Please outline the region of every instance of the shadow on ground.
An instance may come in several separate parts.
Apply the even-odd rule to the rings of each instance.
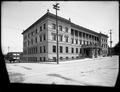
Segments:
[[[32,68],[30,68],[23,66],[19,65],[15,65],[13,66],[18,66],[28,70],[32,70]]]
[[[81,85],[86,85],[84,86],[92,85],[94,85],[86,82],[74,80],[75,79],[65,77],[59,74],[46,74],[49,76],[58,77],[63,79],[66,80],[74,82],[76,82],[77,85],[79,83]],[[55,85],[55,82],[54,83]]]
[[[24,80],[23,76],[25,75],[20,73],[15,73],[9,72],[9,78],[10,82],[15,83],[22,83]]]

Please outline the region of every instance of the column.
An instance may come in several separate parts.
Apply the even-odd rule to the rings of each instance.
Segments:
[[[92,48],[92,58],[96,57],[95,56],[95,49]]]

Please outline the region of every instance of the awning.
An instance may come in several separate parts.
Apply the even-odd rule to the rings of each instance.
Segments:
[[[97,48],[101,49],[102,47],[99,45],[94,44],[91,44],[87,45],[82,45],[81,48]]]

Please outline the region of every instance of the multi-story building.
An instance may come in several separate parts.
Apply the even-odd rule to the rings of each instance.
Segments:
[[[98,33],[86,28],[82,27],[71,22],[70,19],[68,20],[64,18],[58,16],[58,32],[59,58],[60,60],[65,59],[79,58],[86,57],[91,57],[103,55],[107,55],[108,51],[108,49],[107,40],[108,36],[101,33]],[[45,61],[52,60],[50,59],[56,60],[57,56],[56,51],[57,53],[56,30],[56,15],[53,14],[49,12],[46,13],[46,14],[39,19],[24,31],[23,32],[23,53],[24,61],[31,61],[35,62],[40,61]]]

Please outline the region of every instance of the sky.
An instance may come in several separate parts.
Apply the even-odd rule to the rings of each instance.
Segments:
[[[7,2],[9,1],[3,1],[1,4],[1,34],[2,50],[3,54],[5,54],[9,51],[10,52],[22,52],[23,50],[23,37],[21,33],[41,17],[47,12],[47,9],[49,9],[49,12],[55,14],[55,10],[53,8],[53,4],[57,3],[55,1],[13,1]],[[109,31],[111,28],[112,32],[112,42],[113,40],[112,46],[116,46],[114,45],[117,44],[119,40],[119,3],[116,1],[57,1],[60,5],[60,9],[58,12],[58,16],[68,19],[70,18],[72,22],[76,24],[92,30],[96,32],[101,32],[110,36]],[[108,38],[108,46],[109,44],[110,38]],[[8,48],[9,46],[9,50]]]

